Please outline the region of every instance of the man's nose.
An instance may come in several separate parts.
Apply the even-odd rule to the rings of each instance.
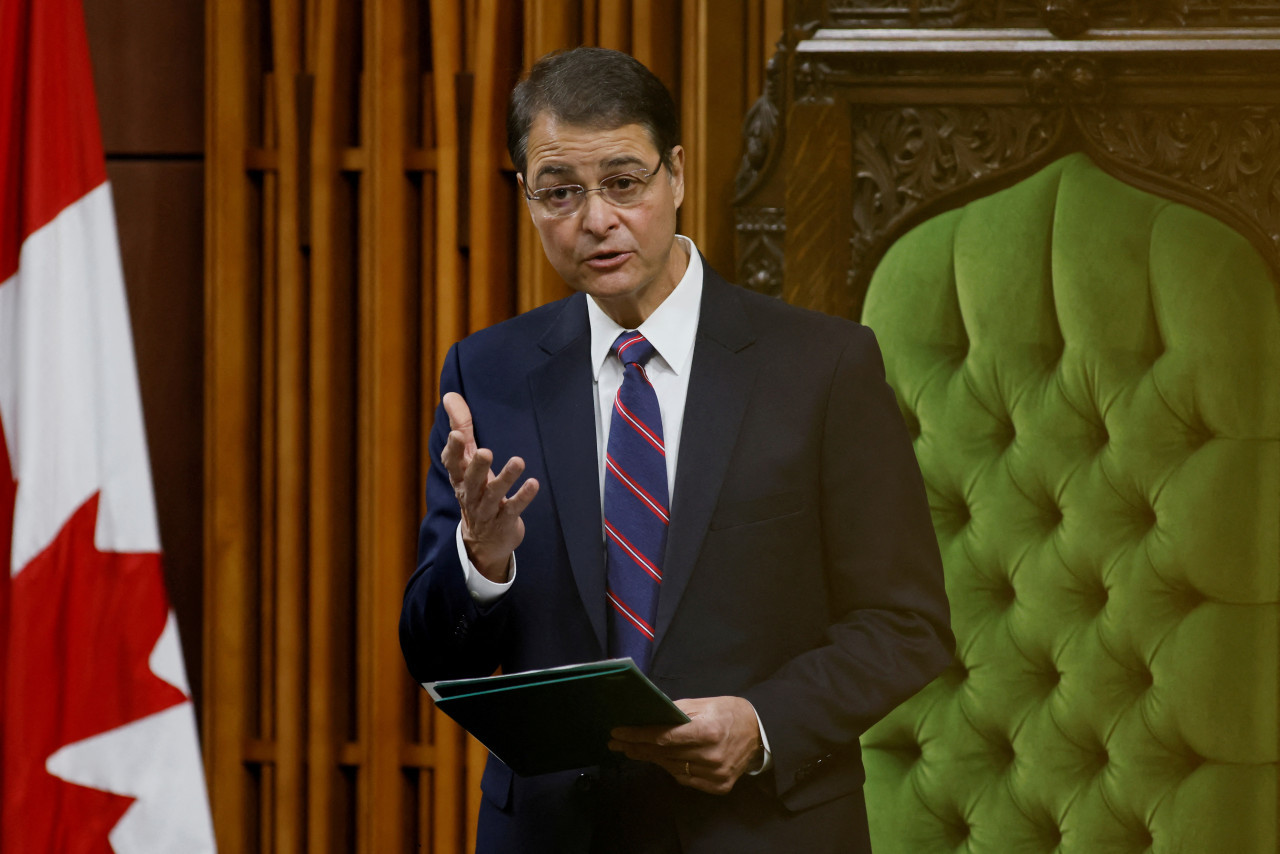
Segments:
[[[602,192],[588,192],[584,196],[580,213],[582,228],[592,234],[603,234],[615,227],[619,222],[617,208],[607,200]]]

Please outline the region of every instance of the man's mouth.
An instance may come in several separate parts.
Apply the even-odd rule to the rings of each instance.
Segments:
[[[631,253],[624,251],[616,251],[612,252],[603,252],[597,253],[591,256],[586,260],[586,264],[591,268],[598,271],[605,271],[614,269],[620,266],[630,257]]]

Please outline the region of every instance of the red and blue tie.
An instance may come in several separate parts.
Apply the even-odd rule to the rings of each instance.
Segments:
[[[638,332],[626,331],[619,336],[611,350],[623,363],[624,378],[613,405],[607,451],[603,506],[606,545],[610,656],[631,657],[642,672],[648,671],[653,649],[654,628],[669,518],[669,507],[665,448],[658,400],[643,366],[655,352],[653,346]]]

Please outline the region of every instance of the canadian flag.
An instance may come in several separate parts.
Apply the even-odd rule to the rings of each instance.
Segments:
[[[83,15],[79,0],[3,0],[0,4],[0,561],[8,570],[0,573],[0,850],[6,854],[81,854],[153,852],[193,854],[215,850],[194,717],[176,626],[164,589],[157,524],[115,225],[99,130]]]

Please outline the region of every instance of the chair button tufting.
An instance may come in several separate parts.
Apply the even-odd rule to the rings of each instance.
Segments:
[[[1012,607],[1016,601],[1016,591],[1011,581],[1007,578],[1000,578],[997,582],[995,590],[995,598],[1006,608]]]

